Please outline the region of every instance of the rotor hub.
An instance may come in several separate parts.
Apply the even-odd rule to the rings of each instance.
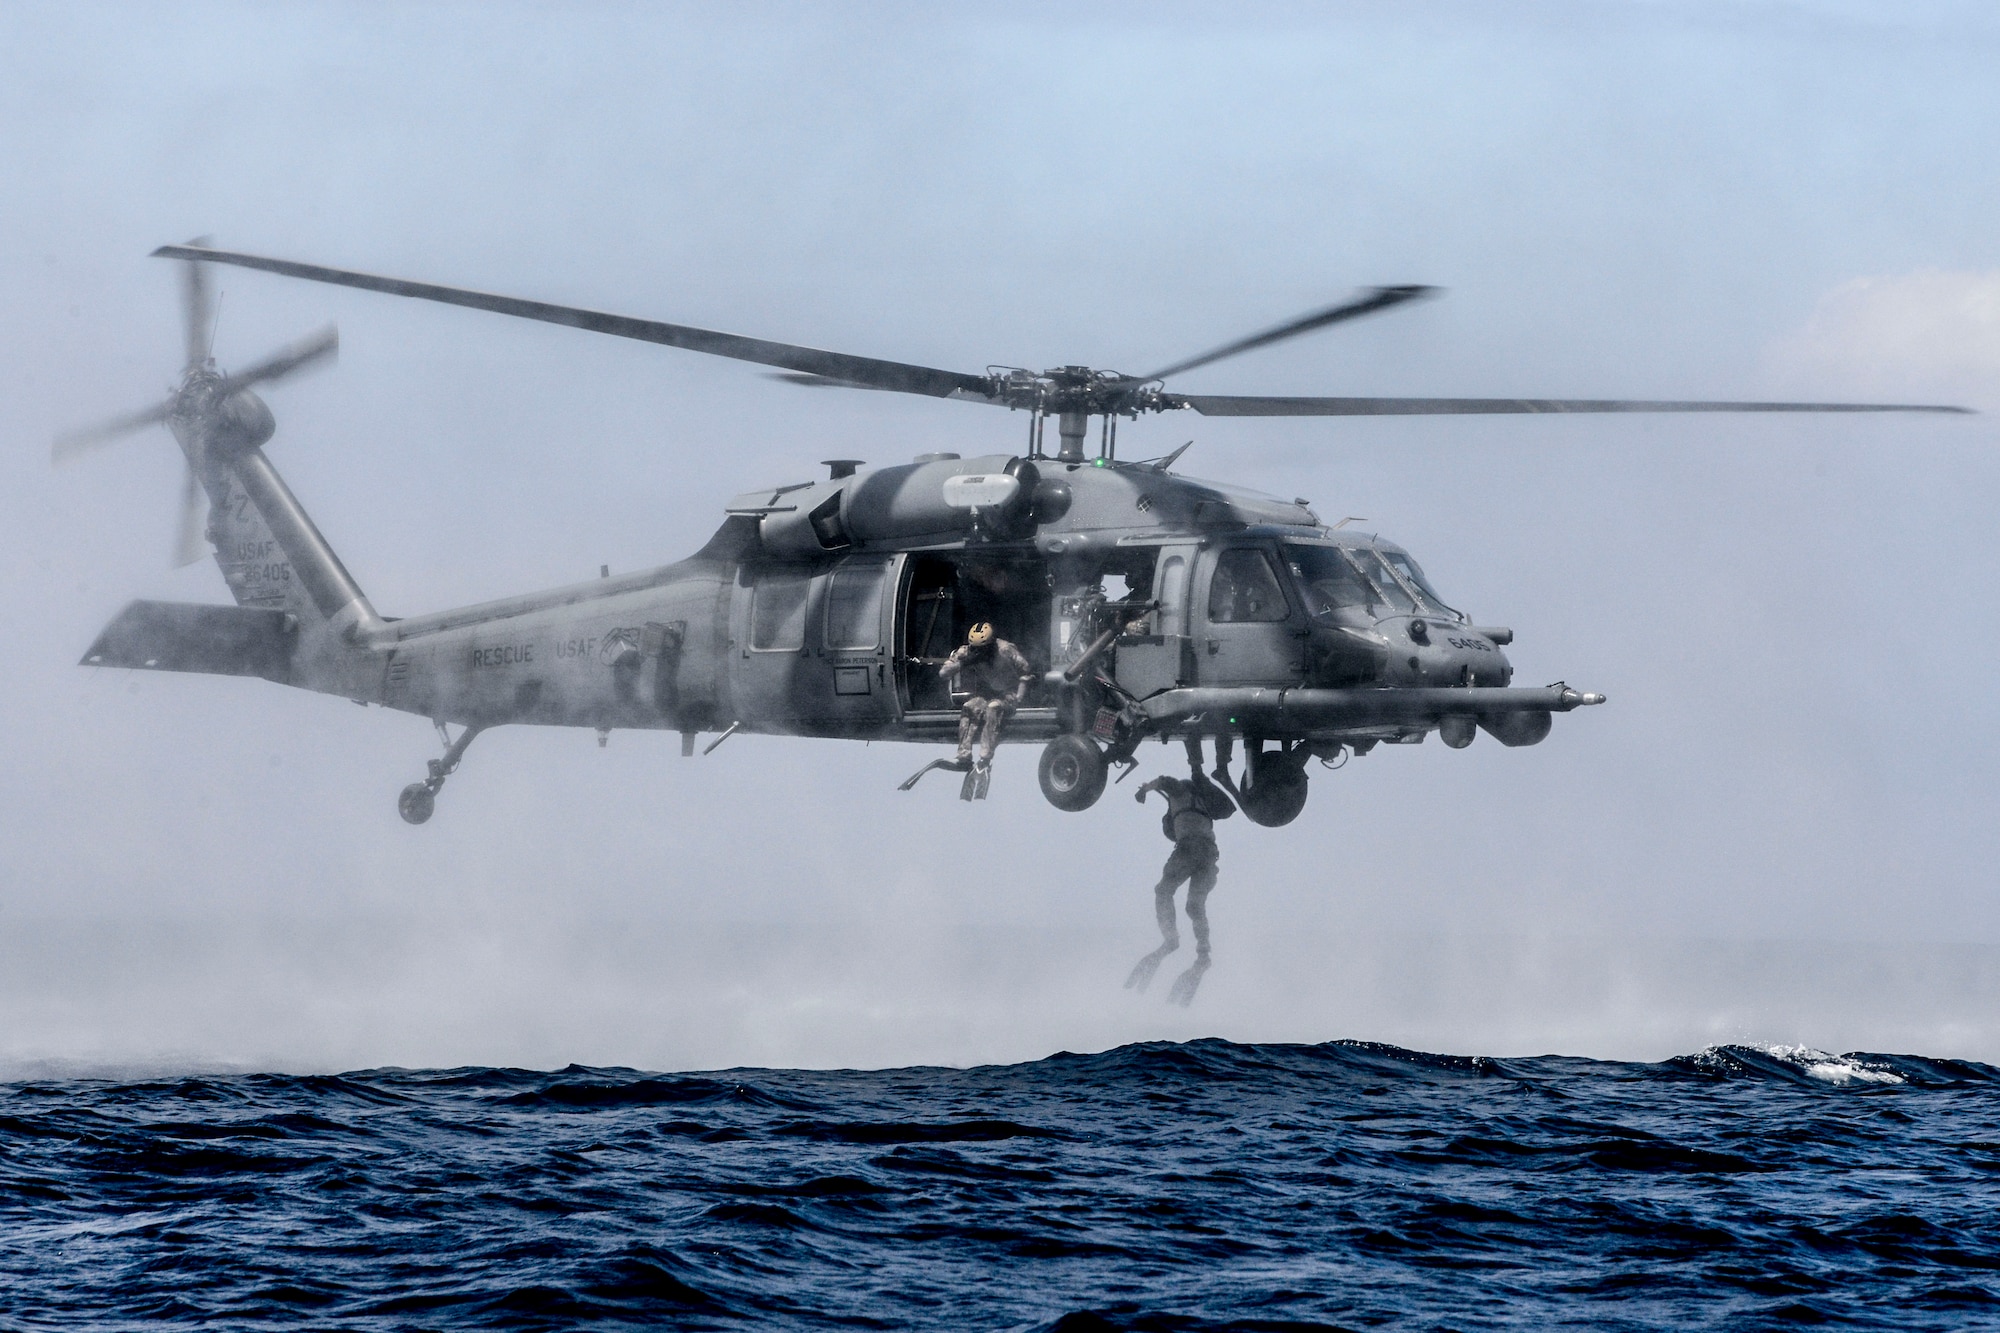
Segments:
[[[1080,365],[1065,365],[1037,372],[1016,368],[989,367],[986,397],[1011,409],[1028,411],[1036,415],[1030,453],[1039,457],[1040,423],[1044,417],[1057,417],[1060,443],[1056,457],[1063,462],[1084,461],[1084,443],[1090,417],[1104,418],[1104,450],[1109,455],[1117,417],[1134,418],[1144,412],[1163,411],[1181,405],[1160,392],[1156,382]]]
[[[202,456],[229,460],[264,444],[275,434],[275,419],[266,402],[246,388],[235,387],[214,368],[212,361],[189,368],[175,394],[171,418],[196,444]]]

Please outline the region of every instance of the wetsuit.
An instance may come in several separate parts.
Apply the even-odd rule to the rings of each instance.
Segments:
[[[997,638],[983,646],[966,645],[955,650],[939,670],[945,681],[956,680],[969,694],[961,710],[957,759],[961,762],[971,759],[975,737],[978,742],[978,761],[983,766],[991,763],[1006,716],[1022,701],[1034,678],[1033,667],[1013,644]]]
[[[1174,845],[1155,890],[1156,914],[1164,943],[1178,947],[1178,931],[1173,897],[1182,883],[1188,884],[1186,910],[1195,938],[1198,961],[1207,959],[1210,952],[1209,924],[1205,908],[1206,899],[1218,881],[1219,855],[1211,818],[1203,812],[1193,781],[1163,775],[1149,784],[1167,798],[1168,810],[1163,819],[1163,829]]]

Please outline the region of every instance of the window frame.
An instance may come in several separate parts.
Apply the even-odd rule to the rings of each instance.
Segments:
[[[867,557],[841,563],[827,575],[820,639],[825,650],[830,653],[857,653],[878,652],[884,647],[882,622],[884,601],[890,594],[894,561],[888,558]],[[839,600],[838,589],[844,576],[856,579],[866,576],[873,578],[873,617],[868,633],[871,641],[865,644],[836,643],[834,639],[835,609]]]
[[[746,651],[760,653],[778,653],[797,655],[805,651],[812,605],[812,576],[807,572],[780,568],[758,574],[753,578],[746,630]],[[801,590],[796,612],[797,622],[797,642],[764,644],[758,642],[760,624],[759,617],[767,589],[791,583],[794,579]]]
[[[1264,545],[1225,546],[1218,550],[1208,576],[1204,609],[1205,621],[1208,625],[1257,625],[1280,624],[1292,619],[1296,611],[1291,594],[1286,587],[1288,572],[1274,556],[1273,552]],[[1253,618],[1238,617],[1220,618],[1215,614],[1217,580],[1222,574],[1225,561],[1247,554],[1254,555],[1262,561],[1264,569],[1277,596],[1277,614]]]

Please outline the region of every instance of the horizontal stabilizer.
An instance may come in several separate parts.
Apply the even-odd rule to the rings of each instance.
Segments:
[[[280,683],[290,682],[292,655],[297,636],[297,620],[285,612],[265,609],[138,600],[129,604],[101,633],[81,661],[84,665],[260,677]]]

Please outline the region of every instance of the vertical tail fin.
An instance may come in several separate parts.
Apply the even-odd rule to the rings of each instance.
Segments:
[[[340,631],[380,624],[375,610],[259,446],[254,446],[236,451],[207,450],[198,470],[211,501],[208,537],[215,547],[216,561],[236,602],[242,606],[284,610],[306,624],[321,623]]]

